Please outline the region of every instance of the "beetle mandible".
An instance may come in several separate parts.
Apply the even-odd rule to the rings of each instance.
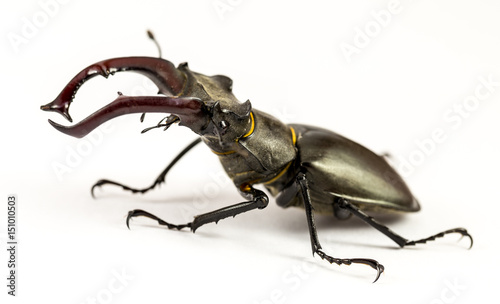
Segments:
[[[142,189],[132,188],[110,180],[100,180],[90,189],[94,197],[94,188],[109,184],[116,185],[134,193],[145,193],[163,182],[169,170],[192,148],[202,141],[217,155],[224,169],[246,201],[196,216],[192,222],[180,225],[171,224],[150,213],[138,209],[130,211],[126,220],[127,227],[131,218],[139,216],[148,217],[171,229],[190,229],[193,233],[201,226],[252,210],[266,208],[269,200],[265,192],[254,187],[260,183],[275,197],[278,205],[285,208],[291,206],[304,208],[309,230],[312,252],[330,263],[349,265],[355,263],[368,265],[377,271],[374,283],[384,270],[384,266],[375,260],[366,258],[335,258],[322,251],[315,225],[313,212],[332,215],[339,219],[346,219],[353,215],[359,218],[391,239],[401,247],[424,243],[451,233],[457,233],[470,238],[470,248],[473,243],[472,236],[463,228],[450,229],[422,239],[409,240],[397,234],[368,215],[364,211],[389,211],[414,212],[420,209],[419,204],[403,180],[385,159],[359,144],[329,130],[302,124],[284,124],[271,115],[252,108],[250,100],[240,103],[232,93],[232,79],[222,75],[208,76],[191,71],[186,63],[181,63],[177,68],[170,62],[161,58],[161,49],[159,57],[126,57],[109,59],[90,65],[75,76],[64,88],[55,100],[41,107],[42,110],[58,112],[71,122],[69,107],[77,91],[85,81],[98,75],[106,77],[120,71],[132,71],[142,74],[152,80],[159,89],[159,96],[126,96],[120,93],[116,99],[80,122],[71,126],[63,126],[50,120],[49,123],[59,131],[75,137],[83,137],[104,122],[118,116],[133,113],[159,112],[171,114],[154,126],[143,131],[161,127],[169,128],[173,123],[188,127],[199,136],[171,162],[150,187]],[[148,31],[149,37],[159,46],[152,33]]]

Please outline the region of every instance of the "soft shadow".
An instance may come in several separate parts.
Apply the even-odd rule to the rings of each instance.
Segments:
[[[400,249],[399,246],[383,234],[361,220],[353,216],[346,220],[337,220],[334,216],[322,215],[315,215],[315,222],[320,241],[324,245],[330,244],[389,249]],[[272,225],[276,228],[290,234],[303,236],[309,234],[306,217],[303,209],[295,209],[293,210],[286,210],[287,215],[274,222]],[[384,225],[389,227],[394,224],[405,220],[407,214],[394,214],[370,213],[371,216]],[[337,235],[349,235],[353,234],[353,241],[346,240],[345,237],[338,239],[331,237]],[[359,234],[368,235],[366,242],[360,241]],[[378,237],[375,242],[369,243],[374,236]]]
[[[318,228],[328,228],[332,227],[339,228],[341,227],[346,228],[356,228],[364,226],[373,229],[373,228],[359,219],[353,216],[346,220],[339,220],[332,216],[320,215],[316,215],[315,218],[316,224]],[[384,225],[390,225],[401,221],[405,219],[406,214],[398,213],[370,213],[368,214],[376,220]]]
[[[141,192],[134,193],[130,191],[123,190],[117,189],[106,189],[96,189],[94,192],[95,200],[110,200],[110,199],[127,202],[133,201],[139,203],[181,203],[188,204],[193,202],[193,196],[189,194],[180,194],[173,191],[169,192],[168,190],[163,189],[158,189],[152,190],[146,193],[139,193]]]
[[[374,228],[352,215],[349,219],[344,220],[340,220],[331,215],[315,214],[314,218],[315,218],[316,227],[321,230],[344,230],[364,228],[369,229],[374,229]],[[297,224],[300,223],[306,223],[306,218],[303,209],[296,209],[295,212],[290,212],[286,218],[283,218],[283,227],[287,230],[293,232],[302,232],[307,229],[307,224]],[[388,226],[399,222],[405,220],[407,214],[393,213],[388,214],[386,213],[370,213],[369,215],[373,217],[377,221]]]

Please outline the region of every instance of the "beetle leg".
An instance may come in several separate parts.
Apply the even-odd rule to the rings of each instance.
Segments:
[[[181,225],[176,225],[168,223],[157,217],[145,211],[137,209],[129,212],[127,218],[127,226],[129,226],[129,222],[131,218],[139,216],[144,216],[158,221],[159,225],[164,225],[171,229],[175,229],[179,230],[185,228],[190,228],[193,233],[200,227],[206,224],[214,222],[216,223],[220,220],[230,217],[234,217],[239,214],[252,210],[265,208],[268,204],[268,196],[262,191],[255,189],[249,186],[244,190],[246,195],[252,198],[250,201],[248,201],[232,205],[210,212],[195,216],[193,222]]]
[[[269,199],[267,195],[262,191],[255,189],[249,185],[247,190],[245,188],[244,194],[252,200],[232,205],[207,213],[196,216],[194,220],[191,228],[193,232],[197,229],[203,225],[213,222],[217,223],[219,220],[224,219],[230,217],[234,217],[239,214],[256,209],[263,209],[268,206]]]
[[[443,237],[448,234],[457,233],[461,234],[462,237],[469,237],[470,241],[470,244],[469,249],[472,248],[473,244],[473,240],[472,236],[468,233],[466,229],[464,228],[458,227],[460,228],[455,228],[444,231],[423,239],[412,241],[407,241],[404,246],[408,245],[425,244],[426,242],[436,240],[434,239]]]
[[[338,202],[340,208],[344,208],[362,220],[387,236],[395,242],[401,247],[412,245],[421,244],[443,237],[448,234],[457,233],[461,234],[463,238],[464,236],[469,237],[471,243],[469,248],[471,248],[473,244],[473,240],[472,236],[468,233],[466,229],[462,228],[456,228],[447,230],[436,234],[429,237],[413,241],[410,241],[402,237],[391,230],[387,227],[378,222],[371,217],[360,210],[344,198],[340,198]]]
[[[377,260],[362,258],[353,258],[345,259],[335,258],[330,256],[323,252],[318,237],[313,214],[313,209],[306,177],[304,173],[299,173],[297,177],[297,182],[300,186],[305,208],[306,214],[309,230],[312,249],[313,255],[316,253],[318,256],[332,264],[335,263],[338,265],[346,264],[344,265],[350,265],[354,263],[359,264],[364,264],[369,266],[378,271],[374,282],[378,280],[381,274],[384,270],[384,266],[376,261]]]
[[[143,194],[148,191],[151,190],[165,181],[165,177],[170,170],[186,153],[199,143],[201,142],[201,138],[198,138],[195,140],[180,152],[164,170],[160,174],[156,179],[152,185],[146,188],[141,189],[133,188],[127,186],[110,180],[104,179],[99,180],[92,186],[91,191],[92,196],[95,197],[94,190],[96,187],[100,187],[107,184],[115,185],[123,188],[123,190],[131,191],[133,193],[138,193],[138,192]]]
[[[129,211],[128,216],[127,214],[126,224],[129,229],[130,229],[129,222],[132,217],[144,216],[154,220],[157,220],[160,225],[163,225],[168,227],[168,229],[175,229],[180,230],[184,228],[191,228],[191,223],[180,225],[171,224],[148,212],[143,210],[138,209],[134,209],[136,210]]]

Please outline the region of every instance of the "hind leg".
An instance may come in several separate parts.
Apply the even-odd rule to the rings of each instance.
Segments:
[[[387,236],[395,242],[401,247],[419,244],[423,244],[429,241],[433,241],[437,238],[441,238],[448,234],[456,233],[460,234],[464,237],[468,237],[470,240],[470,249],[473,244],[473,240],[472,236],[468,233],[466,229],[462,228],[455,228],[444,231],[433,235],[426,238],[415,240],[409,240],[397,234],[384,225],[378,222],[360,210],[343,197],[338,200],[338,205],[339,207],[348,211]]]

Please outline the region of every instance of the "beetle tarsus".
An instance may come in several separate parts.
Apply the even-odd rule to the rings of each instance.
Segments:
[[[473,239],[466,229],[462,228],[454,228],[436,234],[429,237],[418,240],[412,241],[406,241],[405,246],[420,244],[424,244],[428,242],[429,241],[433,241],[437,239],[437,238],[441,238],[448,234],[451,234],[456,233],[461,234],[461,238],[466,237],[470,238],[470,244],[469,249],[472,248],[473,244]]]
[[[139,209],[134,209],[136,210],[129,211],[128,216],[127,214],[126,224],[129,229],[130,229],[129,223],[131,218],[135,217],[142,216],[158,221],[158,225],[167,226],[169,230],[170,229],[174,229],[179,230],[186,228],[191,228],[191,223],[180,225],[171,224],[152,214],[146,211]]]
[[[331,264],[336,263],[334,264],[340,265],[339,266],[343,264],[345,265],[358,264],[362,264],[367,265],[376,270],[377,272],[375,280],[372,282],[374,283],[379,279],[384,270],[384,266],[377,261],[372,259],[361,258],[345,259],[335,258],[330,256],[326,254],[321,250],[317,250],[315,253],[323,259],[327,261]]]
[[[123,190],[130,191],[135,194],[136,193],[144,193],[149,190],[153,188],[157,185],[157,181],[151,186],[147,188],[142,189],[138,189],[132,188],[122,184],[109,180],[105,179],[101,179],[94,184],[91,189],[91,194],[93,198],[95,198],[95,194],[94,192],[95,188],[100,187],[104,185],[115,185],[121,187]]]
[[[135,194],[135,193],[139,193],[143,194],[153,189],[164,182],[167,174],[174,165],[190,150],[199,143],[201,142],[201,138],[197,138],[181,151],[159,175],[151,186],[144,188],[140,189],[134,188],[129,187],[120,183],[105,179],[102,179],[98,181],[92,186],[91,191],[92,197],[94,197],[95,199],[94,190],[96,187],[100,187],[108,184],[117,186],[122,187],[123,190],[130,191]]]

